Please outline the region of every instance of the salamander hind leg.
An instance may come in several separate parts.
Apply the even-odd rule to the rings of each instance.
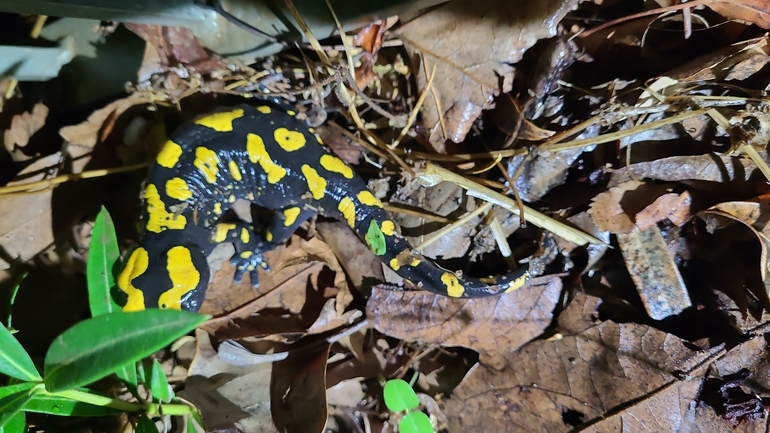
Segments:
[[[250,224],[242,221],[231,223],[219,223],[215,225],[210,239],[213,244],[217,244],[225,242],[230,242],[234,244],[235,252],[229,262],[237,268],[233,279],[237,282],[241,282],[244,275],[248,273],[250,277],[251,284],[256,288],[259,284],[257,269],[262,267],[266,272],[270,270],[269,266],[264,259],[264,253],[272,249],[270,245],[264,241],[263,237],[255,232]]]

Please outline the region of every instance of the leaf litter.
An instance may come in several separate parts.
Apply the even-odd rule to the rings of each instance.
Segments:
[[[766,96],[768,38],[756,27],[767,28],[765,3],[746,0],[733,10],[705,2],[657,2],[640,11],[635,5],[567,2],[490,2],[451,2],[369,23],[361,29],[319,40],[305,31],[308,42],[252,64],[206,49],[190,29],[132,24],[126,26],[145,42],[144,60],[126,93],[95,107],[72,107],[49,88],[44,99],[32,83],[4,84],[3,113],[5,187],[0,188],[0,281],[11,281],[19,271],[82,274],[93,209],[103,203],[113,213],[123,248],[136,239],[141,170],[167,134],[188,119],[245,97],[273,97],[294,105],[299,117],[316,126],[326,141],[366,179],[418,251],[449,269],[481,277],[526,265],[535,277],[519,291],[494,298],[456,300],[404,287],[342,223],[320,218],[304,224],[285,246],[267,254],[273,272],[260,274],[260,288],[232,282],[228,251],[216,251],[204,311],[216,316],[196,332],[194,346],[166,353],[164,365],[184,380],[175,384],[201,411],[207,431],[394,431],[403,414],[389,413],[381,398],[387,379],[410,379],[436,431],[717,431],[767,428],[767,310],[770,305],[767,144],[770,134]],[[21,296],[13,308],[20,337],[45,348],[44,335],[24,326],[24,316],[35,317],[35,304]],[[48,131],[58,131],[60,141],[25,149]],[[27,283],[20,294],[37,290]]]

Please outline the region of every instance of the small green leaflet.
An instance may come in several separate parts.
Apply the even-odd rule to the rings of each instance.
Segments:
[[[384,255],[386,251],[386,244],[385,237],[376,221],[373,218],[370,222],[365,238],[372,251],[378,256]]]

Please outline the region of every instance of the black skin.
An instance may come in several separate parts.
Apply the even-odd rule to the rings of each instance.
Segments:
[[[208,119],[217,114],[242,110],[243,114],[228,124],[233,129],[224,131],[194,123],[183,126],[170,139],[183,150],[171,168],[157,163],[151,168],[146,186],[154,186],[163,205],[170,212],[185,218],[185,226],[146,233],[138,244],[148,252],[150,259],[149,269],[140,276],[133,279],[133,285],[144,293],[144,308],[156,307],[158,296],[170,289],[170,280],[165,274],[165,254],[173,245],[183,245],[191,251],[192,262],[201,275],[200,283],[181,298],[181,309],[193,311],[200,309],[210,274],[204,258],[221,242],[233,242],[236,252],[231,261],[236,267],[235,281],[240,281],[244,274],[249,274],[252,285],[258,286],[257,268],[269,269],[263,258],[264,253],[282,245],[302,223],[317,213],[347,222],[363,242],[374,225],[385,248],[371,247],[382,261],[415,286],[440,295],[471,298],[495,295],[520,287],[529,278],[525,268],[492,279],[459,278],[416,253],[396,230],[389,216],[367,190],[365,182],[341,161],[331,170],[319,162],[331,160],[331,156],[307,126],[282,109],[274,107],[259,109],[245,104],[231,108],[224,108],[203,118]],[[276,211],[274,220],[266,230],[258,234],[248,223],[240,222],[224,236],[216,237],[217,221],[236,199],[245,199],[259,206]],[[272,174],[260,163],[252,162],[247,146],[250,135],[260,137],[272,165]],[[215,178],[207,180],[205,170],[200,169],[200,158],[196,155],[201,147],[212,151],[218,159]],[[276,141],[277,128],[284,128],[295,136],[301,133],[305,143],[298,149],[290,151]],[[166,191],[167,181],[178,177],[189,189],[190,197],[183,200],[170,197]],[[313,169],[326,183],[325,187],[311,192],[304,165]],[[347,201],[355,207],[355,216],[345,215],[340,209],[340,201]],[[150,204],[145,191],[144,220],[148,228],[151,217]],[[295,211],[287,225],[284,210],[297,207]],[[233,178],[231,160],[238,168],[240,179]],[[281,166],[276,170],[284,176],[275,176],[275,166]],[[248,233],[247,240],[241,237],[244,232]]]

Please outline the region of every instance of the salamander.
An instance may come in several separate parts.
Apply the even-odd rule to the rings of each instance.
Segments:
[[[238,283],[247,273],[253,286],[258,286],[257,269],[270,270],[263,254],[282,245],[302,223],[317,214],[344,221],[386,265],[413,285],[437,294],[458,298],[486,297],[518,289],[529,279],[525,267],[499,277],[479,278],[461,277],[414,252],[377,198],[350,166],[326,150],[321,139],[291,112],[271,105],[242,105],[210,113],[180,128],[161,148],[149,172],[142,195],[143,233],[138,243],[127,252],[122,271],[118,274],[117,285],[126,295],[125,311],[159,308],[199,311],[211,276],[206,257],[219,243],[230,242],[236,247],[231,262],[236,268],[234,278]],[[259,233],[247,222],[225,223],[219,219],[238,198],[275,211],[273,221]]]

